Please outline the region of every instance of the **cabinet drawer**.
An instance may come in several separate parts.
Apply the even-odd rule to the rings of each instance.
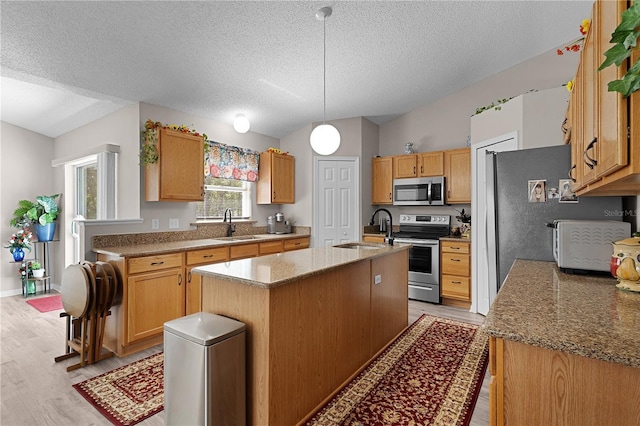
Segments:
[[[288,239],[284,240],[284,249],[285,251],[301,249],[306,248],[308,248],[310,244],[310,238],[308,237],[304,237],[300,238]]]
[[[232,245],[229,248],[230,253],[229,256],[230,260],[245,258],[254,257],[258,256],[259,252],[259,243],[252,243],[254,244]]]
[[[461,300],[470,301],[470,282],[469,278],[455,276],[443,275],[441,285],[441,295],[444,297],[456,298]]]
[[[259,243],[259,254],[262,255],[277,253],[283,252],[283,240],[273,241],[263,242]]]
[[[470,251],[470,243],[466,242],[460,242],[442,241],[441,244],[441,251],[444,253],[461,253],[468,254]]]
[[[128,273],[131,274],[153,271],[182,266],[182,253],[171,254],[148,256],[128,259]]]
[[[189,251],[186,254],[186,261],[187,265],[214,263],[228,260],[229,253],[229,249],[226,245],[225,247],[220,247]]]
[[[470,273],[470,259],[469,255],[463,254],[447,253],[443,253],[441,261],[441,274],[448,274],[469,277]]]
[[[364,236],[363,239],[364,242],[385,243],[385,237],[383,236]]]

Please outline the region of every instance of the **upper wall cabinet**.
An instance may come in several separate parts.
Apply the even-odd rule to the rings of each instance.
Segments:
[[[290,155],[278,154],[271,151],[260,153],[259,172],[259,179],[257,182],[257,204],[293,204],[295,201],[295,189],[294,185],[295,169],[295,158]]]
[[[446,190],[446,204],[467,204],[471,203],[471,153],[470,148],[462,148],[460,149],[450,150],[444,151],[444,171]]]
[[[444,172],[444,155],[443,151],[436,151],[434,152],[402,155],[393,157],[393,178],[400,178],[427,177],[430,176],[443,176]]]
[[[159,129],[157,143],[158,159],[156,163],[145,165],[145,201],[204,201],[204,137],[167,129]]]
[[[610,43],[611,35],[620,22],[622,12],[629,6],[626,0],[611,1],[599,0],[594,3],[590,30],[586,37],[576,77],[568,114],[571,124],[570,140],[572,147],[572,161],[570,175],[573,181],[573,189],[579,195],[640,195],[640,92],[636,92],[626,99],[617,92],[608,92],[608,82],[621,78],[626,72],[629,65],[629,59],[619,67],[613,65],[600,71],[596,70],[604,60],[604,52],[614,45]],[[632,54],[631,64],[638,60],[640,48],[635,47]]]
[[[377,205],[392,204],[393,200],[392,194],[393,188],[393,157],[376,157],[372,159],[372,204]]]

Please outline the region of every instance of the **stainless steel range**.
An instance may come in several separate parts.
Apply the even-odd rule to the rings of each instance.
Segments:
[[[413,244],[409,252],[409,277],[408,281],[409,291],[409,298],[434,303],[440,303],[440,263],[439,259],[440,247],[439,238],[449,234],[450,216],[446,215],[424,215],[402,214],[400,218],[400,227],[399,232],[394,233],[395,242]]]

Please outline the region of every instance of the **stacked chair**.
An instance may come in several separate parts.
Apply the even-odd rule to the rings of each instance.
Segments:
[[[80,362],[67,367],[67,371],[71,371],[113,356],[111,351],[103,349],[104,335],[107,316],[111,314],[110,309],[120,295],[122,286],[118,270],[108,262],[94,262],[85,262],[68,266],[63,273],[61,285],[62,300],[64,312],[59,315],[66,318],[66,328],[65,353],[55,358],[56,362],[79,355]]]

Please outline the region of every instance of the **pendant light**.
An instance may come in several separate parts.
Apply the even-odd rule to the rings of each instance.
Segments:
[[[340,134],[336,128],[330,124],[326,124],[326,19],[332,15],[332,7],[323,7],[316,12],[316,18],[323,21],[323,124],[315,127],[310,135],[310,142],[311,146],[315,152],[321,155],[329,155],[334,153],[340,146]]]

